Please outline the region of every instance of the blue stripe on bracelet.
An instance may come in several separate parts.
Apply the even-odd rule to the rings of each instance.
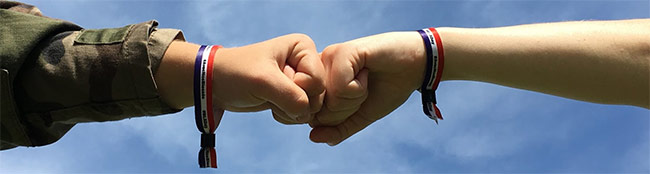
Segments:
[[[430,45],[429,47],[431,51],[430,50],[431,56],[430,54],[428,58],[432,59],[432,64],[430,64],[432,70],[430,71],[432,72],[430,77],[429,80],[426,85],[428,90],[433,90],[435,91],[434,86],[433,88],[435,82],[438,77],[437,78],[438,66],[438,55],[437,44],[434,36],[431,30],[429,29],[423,29],[423,30],[426,34],[428,37]],[[435,97],[435,93],[433,94]]]
[[[194,94],[195,116],[196,125],[199,130],[203,130],[201,121],[202,119],[200,118],[202,109],[201,106],[201,97],[200,99],[201,91],[201,63],[204,51],[207,46],[202,44],[198,51],[195,62],[194,73],[194,81],[193,85],[194,91],[193,89]]]
[[[418,30],[418,31],[423,39],[425,47],[426,53],[426,60],[425,77],[423,82],[420,88],[421,90],[422,91],[427,90],[427,85],[431,78],[432,72],[431,73],[432,69],[429,67],[432,67],[432,49],[430,40],[427,34],[424,30]]]

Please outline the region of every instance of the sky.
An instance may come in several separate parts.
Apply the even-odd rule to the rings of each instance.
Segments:
[[[200,135],[194,123],[193,108],[188,108],[179,113],[153,117],[135,118],[112,122],[78,124],[56,143],[41,147],[21,147],[0,152],[0,173],[239,173],[243,172],[270,173],[301,173],[316,172],[339,173],[373,172],[388,173],[447,173],[451,172],[540,173],[618,173],[623,172],[650,173],[650,110],[637,107],[588,103],[544,94],[485,83],[465,81],[444,81],[437,91],[438,105],[446,118],[437,125],[422,113],[419,93],[415,92],[403,105],[387,116],[335,147],[313,143],[308,139],[310,128],[306,125],[283,125],[274,121],[270,112],[242,113],[226,112],[217,132],[218,169],[199,169],[197,163]],[[70,21],[87,28],[113,28],[154,19],[159,20],[161,28],[175,28],[183,30],[188,41],[203,44],[219,44],[228,47],[242,46],[290,33],[305,33],[313,39],[320,51],[328,45],[370,35],[392,31],[410,31],[428,27],[456,27],[479,28],[546,22],[581,20],[612,20],[650,17],[650,0],[609,1],[605,0],[544,1],[528,0],[492,1],[482,0],[450,1],[280,1],[134,0],[65,0],[57,1],[31,0],[26,2],[38,6],[45,15]]]

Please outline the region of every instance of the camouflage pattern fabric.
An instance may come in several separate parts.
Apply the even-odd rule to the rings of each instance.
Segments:
[[[158,29],[156,20],[115,28],[91,30],[85,30],[74,24],[65,21],[43,17],[40,11],[33,6],[11,1],[0,1],[0,57],[0,94],[1,100],[0,111],[0,149],[6,149],[18,146],[41,146],[55,142],[77,123],[111,121],[140,116],[151,116],[172,113],[180,111],[172,108],[160,100],[153,77],[164,53],[173,39],[184,40],[181,31],[173,29]]]
[[[0,1],[0,9],[5,9],[13,11],[18,12],[29,14],[41,17],[44,17],[39,9],[31,5],[25,4],[19,2],[7,1]]]

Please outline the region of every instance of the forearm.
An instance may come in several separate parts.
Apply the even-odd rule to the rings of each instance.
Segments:
[[[236,48],[218,48],[218,51],[214,52],[212,68],[212,105],[216,108],[238,112],[251,112],[272,109],[275,118],[282,120],[286,123],[294,123],[298,115],[308,119],[309,113],[319,111],[322,100],[324,70],[313,42],[308,36],[300,34],[289,34],[265,41]],[[196,56],[200,46],[196,44],[179,41],[175,41],[170,44],[154,77],[162,100],[171,106],[178,109],[193,106],[193,79]]]
[[[540,24],[495,28],[480,29],[438,28],[443,41],[446,61],[442,80],[470,80],[487,82],[581,100],[600,103],[633,105],[648,108],[649,94],[650,38],[650,20],[627,20],[623,21],[590,21]]]
[[[163,57],[162,61],[156,74],[155,73],[156,84],[162,100],[174,108],[181,109],[193,105],[193,85],[193,70],[195,57],[199,49],[199,45],[181,41],[173,41],[168,48]]]

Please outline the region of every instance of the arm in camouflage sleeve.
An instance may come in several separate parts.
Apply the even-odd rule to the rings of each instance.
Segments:
[[[133,117],[157,115],[171,113],[192,105],[192,76],[198,45],[185,42],[179,30],[157,29],[157,22],[153,21],[117,28],[93,30],[81,30],[76,25],[53,19],[9,12],[4,9],[0,15],[17,25],[8,25],[8,31],[19,31],[20,23],[29,23],[37,27],[49,22],[67,26],[59,30],[44,30],[32,31],[43,34],[30,40],[34,43],[32,47],[20,46],[24,53],[14,55],[9,60],[20,60],[25,62],[8,66],[14,76],[2,83],[13,87],[13,91],[3,87],[3,92],[11,95],[3,95],[3,107],[12,109],[12,114],[5,114],[6,109],[2,109],[2,149],[18,146],[35,146],[53,143],[66,133],[74,124],[84,122],[110,121]],[[233,111],[255,111],[271,109],[276,120],[285,124],[306,122],[320,109],[324,93],[324,70],[314,43],[307,35],[291,34],[266,41],[237,48],[221,48],[215,56],[214,71],[214,85],[216,107]],[[30,36],[30,32],[16,33],[0,33],[9,36]],[[33,8],[24,4],[14,3],[14,5]],[[3,43],[20,41],[7,39]],[[5,107],[5,103],[10,103],[9,107]]]
[[[150,21],[114,29],[84,30],[72,23],[40,16],[40,11],[32,6],[10,1],[0,1],[0,27],[1,93],[2,101],[0,119],[0,150],[19,146],[36,146],[49,144],[55,142],[69,130],[75,123],[97,121],[110,121],[139,116],[167,114],[180,111],[170,107],[161,100],[153,77],[168,46],[175,39],[183,40],[180,30],[168,29],[157,29],[157,21]]]

